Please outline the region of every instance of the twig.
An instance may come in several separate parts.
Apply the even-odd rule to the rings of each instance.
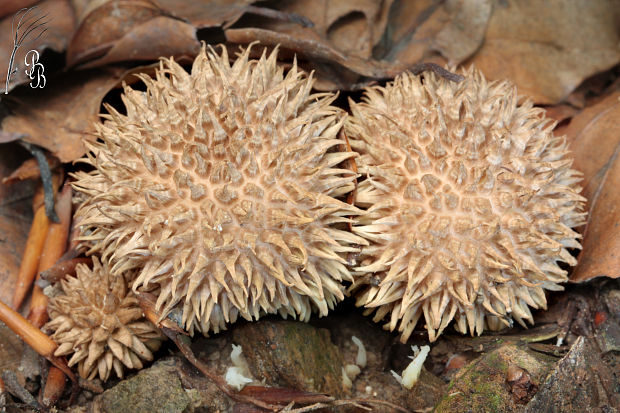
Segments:
[[[14,372],[10,370],[4,370],[2,373],[2,379],[4,382],[7,390],[13,395],[18,398],[31,408],[38,412],[44,411],[42,407],[32,395],[25,388],[20,385]]]
[[[31,347],[40,355],[48,359],[54,365],[63,371],[72,381],[77,382],[77,378],[68,366],[64,358],[53,355],[58,346],[55,342],[40,330],[34,326],[22,316],[0,301],[0,321],[4,322],[11,330],[21,337],[23,341]]]
[[[36,275],[39,262],[49,227],[49,221],[45,213],[44,207],[42,204],[36,211],[32,222],[25,249],[23,253],[18,275],[18,282],[13,297],[13,301],[12,305],[13,309],[18,310],[31,287]]]
[[[424,72],[430,71],[441,77],[454,82],[461,82],[464,78],[463,76],[455,73],[451,72],[437,64],[433,63],[417,63],[410,68],[410,70],[414,75],[418,75]]]
[[[43,185],[45,197],[44,197],[46,214],[50,221],[56,223],[60,222],[54,208],[54,192],[52,182],[52,175],[43,149],[37,146],[24,141],[25,140],[19,140],[20,144],[32,154],[37,161],[41,174],[41,178]]]

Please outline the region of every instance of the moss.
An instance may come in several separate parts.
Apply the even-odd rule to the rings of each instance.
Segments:
[[[259,325],[254,323],[245,325],[235,329],[234,341],[241,346],[255,378],[264,378],[268,384],[331,394],[341,394],[343,390],[341,381],[342,357],[337,347],[331,342],[329,332],[323,329],[319,329],[304,323],[279,320]]]
[[[463,411],[482,412],[511,412],[517,409],[512,395],[506,385],[506,377],[509,365],[514,364],[528,371],[535,382],[545,375],[553,365],[553,361],[547,356],[525,350],[514,344],[506,344],[485,354],[462,369],[449,385],[447,393],[435,408],[435,412],[459,412]]]
[[[102,410],[106,413],[123,413],[127,412],[138,413],[149,413],[155,411],[154,407],[158,411],[170,413],[184,412],[190,405],[192,401],[183,388],[174,366],[174,362],[170,359],[160,361],[150,368],[143,371],[129,379],[122,381],[114,387],[104,392],[102,396]]]

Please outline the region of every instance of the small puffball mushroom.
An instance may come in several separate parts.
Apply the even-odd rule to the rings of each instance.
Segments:
[[[545,118],[543,109],[533,107],[531,102],[520,103],[514,86],[507,82],[488,82],[478,70],[463,70],[465,80],[456,83],[426,72],[423,77],[405,73],[383,87],[368,88],[362,103],[351,103],[352,114],[344,126],[352,148],[359,153],[358,170],[365,179],[358,184],[355,204],[367,212],[357,217],[353,232],[368,240],[369,246],[363,247],[353,289],[357,297],[357,305],[366,307],[367,313],[375,312],[374,321],[386,320],[385,329],[400,331],[403,343],[407,340],[420,318],[424,317],[430,341],[434,341],[454,318],[458,332],[481,334],[484,328],[495,330],[511,325],[513,319],[522,325],[534,322],[529,307],[546,309],[545,290],[563,290],[559,283],[567,281],[567,271],[558,263],[577,264],[567,249],[580,247],[578,240],[581,236],[571,229],[585,223],[584,198],[579,195],[581,174],[572,169],[565,138],[553,136],[554,122]]]
[[[163,339],[157,327],[145,319],[136,297],[127,287],[123,276],[112,276],[106,263],[101,263],[97,257],[93,257],[93,269],[81,263],[76,268],[76,277],[69,276],[60,281],[61,293],[50,299],[48,307],[50,320],[43,328],[53,332],[51,338],[59,344],[54,356],[71,356],[68,362],[69,367],[78,364],[78,372],[83,378],[92,379],[98,375],[101,380],[106,381],[113,369],[119,378],[123,377],[124,368],[141,369],[144,361],[150,361],[154,358],[152,352],[158,349]]]
[[[218,332],[240,316],[251,321],[268,312],[308,320],[313,309],[323,315],[345,296],[342,282],[353,280],[345,257],[367,241],[349,232],[346,226],[360,210],[336,198],[354,190],[355,173],[339,165],[357,154],[347,150],[338,136],[346,113],[331,105],[336,95],[311,92],[313,80],[297,68],[296,62],[286,73],[277,63],[277,50],[256,60],[249,59],[249,47],[231,65],[225,47],[220,54],[205,46],[196,59],[189,74],[173,60],[163,59],[155,78],[140,76],[148,89],[144,92],[125,87],[123,98],[126,116],[110,108],[105,122],[97,127],[98,142],[89,144],[90,153],[83,161],[95,168],[90,172],[76,172],[74,188],[87,198],[77,211],[84,245],[111,261],[113,274],[135,270],[133,288],[152,292],[158,296],[156,306],[163,317],[181,310],[181,324],[190,332]]]

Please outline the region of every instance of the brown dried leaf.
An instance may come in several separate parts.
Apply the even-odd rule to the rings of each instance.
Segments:
[[[354,84],[360,75],[375,79],[390,78],[401,72],[404,68],[384,62],[363,59],[356,56],[347,56],[333,48],[310,29],[299,27],[297,36],[292,36],[288,34],[264,29],[252,28],[229,29],[225,31],[226,38],[230,43],[248,44],[259,39],[261,45],[274,47],[279,44],[282,49],[295,53],[302,59],[307,59],[310,69],[316,69],[318,78],[324,82],[313,85],[318,89],[347,89],[358,86]],[[340,65],[349,70],[342,73],[342,67],[338,70],[324,66],[327,63]],[[321,76],[333,77],[326,82]],[[355,76],[350,76],[352,71]]]
[[[263,45],[274,47],[279,44],[283,52],[281,56],[294,53],[300,58],[305,69],[315,70],[317,81],[314,87],[321,90],[358,89],[363,85],[358,84],[361,78],[381,79],[393,77],[404,69],[401,65],[376,60],[372,58],[374,48],[382,40],[393,0],[381,1],[361,1],[344,0],[319,2],[307,0],[292,2],[283,2],[275,5],[279,12],[290,15],[300,15],[313,22],[314,27],[302,27],[298,22],[282,19],[270,19],[260,18],[252,20],[250,25],[256,27],[243,27],[225,30],[227,40],[232,43],[247,44],[257,40]]]
[[[34,40],[41,30],[36,30],[30,35],[22,46],[18,50],[15,56],[15,66],[17,72],[12,75],[8,90],[9,92],[17,86],[31,81],[26,75],[24,69],[24,59],[28,50],[35,49],[41,54],[46,49],[51,49],[57,52],[64,51],[75,27],[75,17],[68,0],[45,0],[38,4],[36,9],[30,15],[37,16],[49,15],[44,19],[49,22],[44,27],[48,29],[38,39]],[[9,14],[0,21],[0,33],[2,33],[0,44],[0,84],[0,90],[4,93],[9,60],[13,49],[13,39],[11,33],[11,26],[14,14]],[[22,2],[27,5],[33,2]]]
[[[35,158],[29,158],[23,162],[20,166],[7,177],[3,178],[2,181],[3,184],[11,184],[20,181],[28,179],[37,178],[41,176],[40,171],[38,163]],[[54,169],[60,165],[60,161],[55,157],[47,152],[46,157],[50,170]]]
[[[563,132],[567,134],[575,159],[574,168],[584,173],[583,193],[588,199],[588,221],[583,233],[582,251],[579,257],[579,262],[571,276],[572,282],[582,282],[600,276],[615,278],[620,277],[620,208],[620,193],[617,186],[620,181],[620,134],[618,134],[618,121],[620,117],[620,92],[616,92],[577,115]]]
[[[386,34],[380,55],[385,59],[409,67],[421,61],[430,61],[441,64],[445,63],[446,59],[453,64],[458,64],[475,53],[483,42],[487,24],[492,12],[492,0],[480,0],[465,2],[458,0],[450,0],[443,2],[428,0],[414,2],[401,0],[395,2],[390,13],[388,25],[390,29]]]
[[[473,63],[491,79],[510,79],[517,84],[520,93],[528,95],[536,102],[548,104],[562,101],[586,78],[616,65],[620,60],[620,32],[617,27],[620,16],[620,3],[616,0],[604,0],[598,1],[582,0],[559,2],[541,2],[537,0],[497,2],[490,20],[483,46],[468,63]]]
[[[2,123],[2,131],[12,133],[28,134],[24,140],[46,148],[56,156],[63,163],[72,161],[80,157],[85,153],[85,148],[81,139],[92,139],[93,122],[97,120],[102,98],[122,77],[122,69],[113,69],[74,73],[57,78],[43,89],[26,90],[20,95],[14,95],[21,104],[14,110],[14,114],[5,118]]]
[[[386,27],[388,14],[393,0],[378,1],[372,0],[338,0],[332,1],[301,0],[293,2],[284,2],[275,5],[279,11],[289,13],[294,13],[305,16],[315,24],[312,30],[323,41],[343,53],[365,59],[372,58],[372,49],[380,40]],[[305,33],[298,31],[299,26],[291,23],[276,21],[261,27],[293,36],[303,38]]]
[[[448,59],[451,64],[458,64],[471,56],[476,52],[483,42],[488,22],[492,13],[493,5],[492,0],[476,0],[470,1],[448,0],[445,7],[450,16],[450,20],[435,37],[432,47],[442,53],[442,55]]]
[[[81,11],[81,18],[77,29],[67,50],[67,65],[72,66],[100,58],[110,50],[116,42],[136,27],[158,16],[164,15],[163,10],[159,9],[156,4],[148,0],[111,0],[97,3],[97,7],[88,4],[85,9]]]
[[[83,68],[89,68],[101,66],[106,64],[127,61],[157,60],[161,57],[167,57],[174,56],[178,58],[197,55],[200,50],[200,43],[196,37],[196,30],[192,25],[168,17],[158,16],[136,27],[117,41],[113,45],[104,56],[81,66]]]
[[[25,245],[32,217],[32,197],[34,190],[34,183],[23,183],[14,186],[0,185],[0,301],[7,303],[11,302],[17,280],[21,258]],[[19,146],[13,143],[4,145],[0,148],[0,178],[8,176],[24,159],[19,152]]]
[[[30,7],[38,3],[41,0],[4,0],[0,5],[0,18],[5,16],[14,14],[14,13],[23,8]]]
[[[248,6],[257,0],[202,0],[198,1],[186,0],[156,0],[160,7],[172,15],[176,17],[187,21],[197,28],[203,28],[216,27],[222,25],[226,26],[234,23],[244,14]]]

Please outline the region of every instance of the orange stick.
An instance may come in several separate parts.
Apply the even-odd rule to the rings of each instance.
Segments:
[[[13,298],[12,308],[18,310],[31,287],[37,272],[41,255],[49,227],[49,221],[46,215],[44,205],[38,207],[34,216],[19,270],[18,281]]]
[[[9,328],[23,339],[23,341],[35,350],[39,354],[47,359],[71,378],[71,380],[76,381],[76,377],[70,369],[63,358],[54,356],[54,353],[57,348],[57,344],[45,334],[35,327],[22,316],[0,301],[0,321],[4,322]]]
[[[45,407],[50,407],[56,404],[62,395],[65,389],[66,381],[64,373],[59,369],[53,366],[49,370],[45,384],[41,402]]]
[[[60,220],[60,223],[51,223],[48,232],[43,249],[38,268],[39,273],[52,267],[63,254],[65,252],[71,219],[72,206],[71,202],[72,194],[70,185],[65,185],[63,189],[57,197],[56,208],[56,212]],[[47,309],[48,299],[43,293],[42,289],[35,284],[33,290],[29,315],[28,319],[32,324],[38,328],[42,327],[48,319]]]

